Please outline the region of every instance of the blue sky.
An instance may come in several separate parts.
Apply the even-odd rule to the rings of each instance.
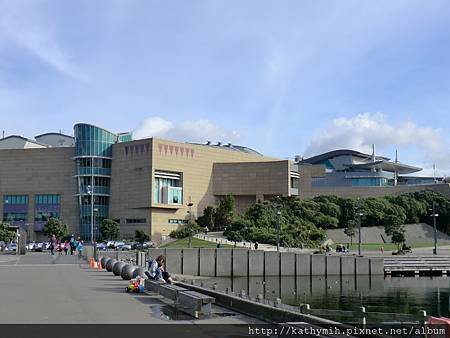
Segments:
[[[370,151],[372,142],[377,144],[377,153],[392,157],[398,147],[401,161],[422,166],[430,173],[431,164],[436,162],[438,174],[450,174],[449,120],[450,98],[450,4],[447,0],[419,1],[287,1],[196,1],[108,0],[84,1],[0,0],[0,128],[8,134],[20,134],[30,137],[44,132],[61,130],[69,135],[75,122],[90,122],[114,131],[134,130],[137,136],[156,136],[187,140],[232,142],[250,146],[266,154],[284,158],[300,155],[309,155],[339,147]]]

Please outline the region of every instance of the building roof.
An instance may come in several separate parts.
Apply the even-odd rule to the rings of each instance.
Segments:
[[[350,156],[359,158],[365,161],[356,163],[354,162],[340,164],[342,167],[358,169],[371,169],[375,168],[379,170],[390,172],[396,172],[399,174],[408,174],[420,171],[422,170],[422,168],[404,164],[397,162],[393,162],[387,157],[375,155],[375,161],[373,161],[373,155],[347,149],[338,149],[308,158],[302,160],[297,163],[302,164],[321,164],[328,160],[342,156]]]
[[[62,136],[65,137],[73,139],[75,138],[72,136],[61,133],[53,132],[47,132],[49,133],[45,133],[35,136],[35,139],[37,139],[41,137],[52,135]]]
[[[408,174],[420,171],[422,170],[422,168],[404,164],[398,162],[394,162],[382,160],[377,160],[379,161],[359,164],[347,164],[344,166],[351,168],[360,168],[369,169],[374,168],[389,172],[396,172],[399,174]]]
[[[223,144],[220,142],[216,142],[218,143],[214,144],[209,141],[205,142],[207,143],[200,143],[188,142],[191,144],[199,145],[203,146],[212,147],[228,150],[235,151],[243,152],[249,154],[261,156],[265,156],[264,155],[253,149],[245,146],[238,145],[234,145],[230,143]]]
[[[328,159],[339,156],[353,156],[360,157],[366,159],[371,159],[372,155],[360,152],[354,150],[344,149],[338,149],[314,156],[299,161],[300,164],[318,164]],[[391,158],[375,155],[376,160],[385,160],[389,161]]]
[[[47,148],[50,146],[43,143],[39,142],[35,140],[29,139],[25,137],[18,135],[10,135],[1,139],[0,140],[0,144],[8,140],[15,140],[13,139],[19,140],[25,142],[31,143],[43,148]],[[13,149],[12,147],[11,149]],[[21,149],[20,147],[19,149]]]

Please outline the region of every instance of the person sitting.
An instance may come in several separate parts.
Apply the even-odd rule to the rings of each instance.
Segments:
[[[149,279],[153,280],[160,281],[170,284],[174,283],[173,282],[173,280],[168,272],[164,271],[164,265],[165,259],[164,255],[159,255],[156,259],[152,260],[149,261],[149,266],[148,271],[144,272]]]

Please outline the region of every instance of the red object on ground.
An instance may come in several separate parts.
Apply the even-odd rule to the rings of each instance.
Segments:
[[[431,325],[439,325],[439,327],[444,328],[445,326],[446,330],[446,337],[450,338],[450,318],[442,317],[434,317],[430,316],[428,319],[427,323]],[[441,335],[437,335],[431,334],[426,336],[429,338],[438,337],[444,337]]]

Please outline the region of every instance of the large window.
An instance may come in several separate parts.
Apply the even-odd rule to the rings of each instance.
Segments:
[[[60,195],[52,194],[40,194],[35,196],[35,201],[34,220],[37,222],[47,222],[51,218],[55,218],[59,219],[60,215]]]
[[[154,177],[154,202],[160,204],[173,204],[178,205],[183,204],[183,198],[182,177],[180,173],[164,172],[160,171],[156,171]]]

